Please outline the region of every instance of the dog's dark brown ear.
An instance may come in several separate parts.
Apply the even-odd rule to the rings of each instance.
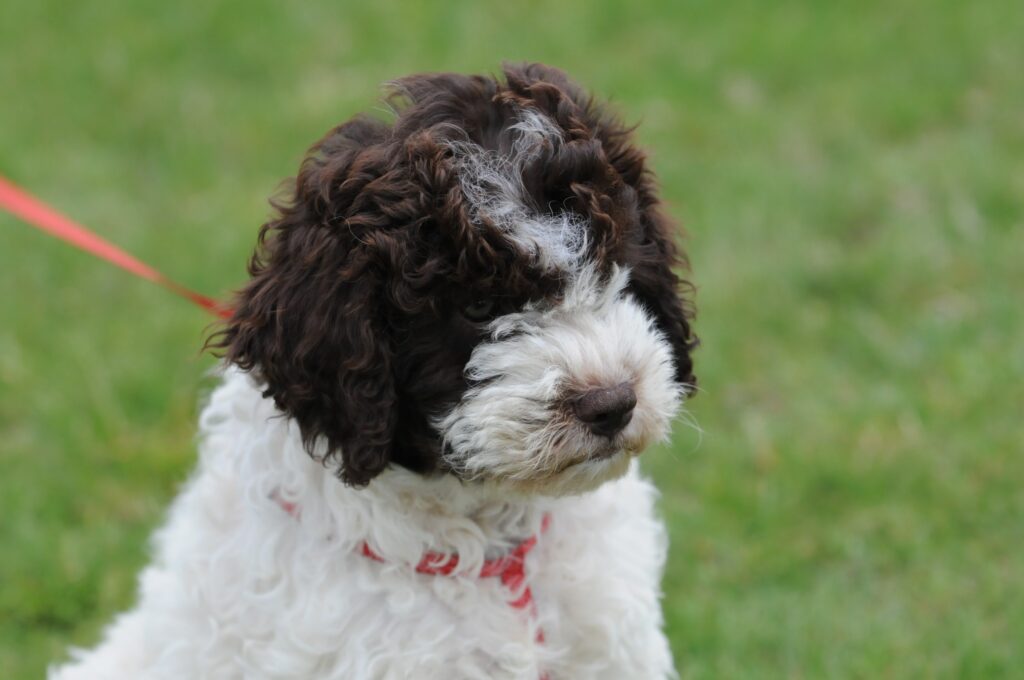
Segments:
[[[662,214],[655,203],[641,212],[643,236],[630,259],[634,262],[631,272],[630,290],[653,313],[659,326],[673,347],[676,365],[676,379],[690,395],[696,391],[697,381],[693,371],[692,353],[699,343],[690,326],[694,315],[692,304],[693,285],[681,279],[676,272],[687,269],[688,265],[675,243],[676,226]]]
[[[341,457],[340,476],[351,485],[364,485],[388,465],[397,417],[396,391],[392,375],[393,357],[382,308],[381,293],[389,259],[380,228],[387,219],[366,187],[383,173],[385,158],[378,144],[387,134],[383,124],[358,119],[333,130],[311,150],[295,182],[293,195],[273,204],[279,216],[262,227],[258,247],[249,265],[250,281],[237,295],[233,316],[207,344],[265,383],[265,395],[273,398],[279,408],[298,423],[306,449],[317,458]]]

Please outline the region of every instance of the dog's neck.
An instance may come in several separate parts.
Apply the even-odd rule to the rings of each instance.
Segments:
[[[237,479],[254,480],[254,487],[244,491],[250,502],[263,503],[276,512],[284,512],[281,505],[295,508],[299,525],[315,533],[359,547],[366,541],[387,560],[416,564],[426,552],[458,554],[460,569],[471,571],[538,532],[545,514],[557,515],[556,506],[561,500],[537,495],[512,494],[493,483],[468,483],[449,475],[424,476],[398,467],[386,470],[364,488],[351,488],[337,479],[336,470],[310,457],[303,447],[297,425],[278,411],[270,399],[261,396],[261,387],[243,372],[228,368],[222,385],[212,396],[202,420],[203,438],[233,437],[231,445],[211,446],[209,450],[235,449],[240,455],[228,460],[204,459],[204,465],[214,466]]]
[[[336,483],[333,493],[327,491],[327,503],[339,512],[349,511],[356,504],[373,520],[364,529],[375,544],[407,561],[416,561],[427,551],[459,554],[461,562],[473,568],[477,561],[498,556],[526,538],[539,532],[545,514],[552,512],[557,500],[536,496],[510,496],[493,484],[467,483],[449,475],[426,477],[401,469],[387,470],[364,489],[353,490]]]

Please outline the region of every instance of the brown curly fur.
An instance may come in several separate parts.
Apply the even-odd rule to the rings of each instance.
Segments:
[[[555,68],[534,64],[505,66],[504,79],[444,73],[412,76],[395,82],[389,101],[397,112],[392,124],[360,116],[337,127],[311,148],[287,200],[272,203],[279,215],[263,226],[249,267],[250,281],[238,294],[231,320],[207,342],[240,368],[254,371],[280,409],[299,424],[307,450],[319,457],[342,456],[341,477],[349,484],[364,485],[391,463],[425,473],[440,467],[439,440],[428,419],[451,408],[468,386],[462,371],[484,330],[458,313],[464,305],[478,299],[496,299],[499,313],[513,310],[532,300],[557,298],[563,282],[557,272],[544,271],[487,220],[473,222],[452,161],[451,141],[472,141],[486,149],[507,152],[517,111],[532,109],[546,114],[562,129],[562,143],[547,145],[522,176],[536,211],[569,210],[587,219],[591,257],[607,270],[614,262],[631,268],[630,292],[652,313],[674,349],[678,381],[692,391],[695,384],[690,356],[697,343],[691,329],[690,284],[681,283],[672,269],[686,266],[673,241],[674,227],[661,211],[644,154],[632,144],[630,131]]]

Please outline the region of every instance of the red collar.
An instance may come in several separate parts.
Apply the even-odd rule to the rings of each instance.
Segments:
[[[533,535],[517,544],[510,552],[502,557],[486,560],[480,570],[478,577],[483,578],[499,577],[502,583],[515,594],[519,591],[525,580],[525,559],[538,542],[538,535]],[[446,554],[432,551],[428,551],[416,566],[415,571],[420,574],[450,576],[455,572],[459,564],[459,556],[455,554]],[[527,585],[516,599],[509,603],[513,608],[533,610],[533,597],[530,589]],[[364,541],[361,550],[364,556],[379,562],[387,562]],[[550,524],[550,515],[544,515],[541,526],[541,533],[545,532]]]
[[[533,613],[535,607],[531,590],[528,586],[523,587],[525,580],[525,559],[538,542],[538,535],[533,535],[520,542],[506,555],[484,561],[478,576],[483,579],[497,577],[514,595],[518,593],[518,597],[508,603],[515,609],[528,609]],[[428,551],[414,568],[417,573],[428,575],[451,576],[457,570],[459,563],[459,555]],[[271,497],[285,512],[296,519],[300,516],[300,510],[297,504],[283,500],[276,491]],[[369,542],[363,541],[361,548],[361,555],[378,562],[387,563],[385,559],[370,547]],[[545,514],[542,520],[541,533],[547,531],[551,520],[550,515]]]

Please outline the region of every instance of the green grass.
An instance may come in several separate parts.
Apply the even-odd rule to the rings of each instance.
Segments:
[[[1024,673],[1024,37],[1024,8],[1018,0],[858,2],[451,2],[437,8],[392,0],[361,3],[33,1],[0,3],[0,170],[143,259],[201,290],[221,294],[238,285],[270,192],[296,168],[304,148],[333,124],[374,104],[378,82],[420,70],[494,71],[502,59],[530,59],[559,64],[637,121],[674,213],[686,223],[699,296],[701,395],[691,405],[704,436],[680,426],[673,447],[650,451],[644,459],[660,485],[672,539],[664,603],[673,649],[685,678],[820,678],[1021,677]],[[0,215],[0,677],[33,679],[71,644],[91,644],[112,613],[129,605],[149,533],[193,463],[194,419],[212,361],[198,352],[207,317],[184,303]]]

